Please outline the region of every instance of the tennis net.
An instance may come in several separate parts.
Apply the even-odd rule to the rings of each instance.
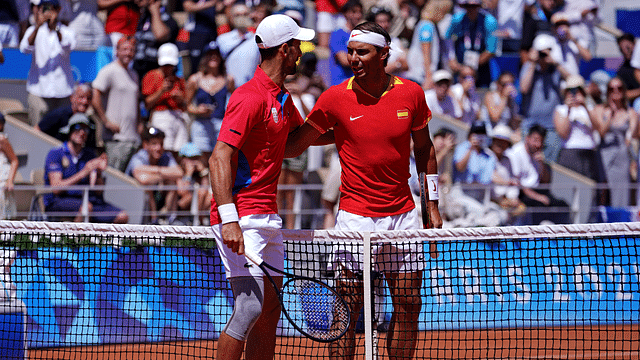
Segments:
[[[387,359],[399,349],[386,350],[393,307],[389,289],[376,273],[387,257],[378,255],[380,249],[413,245],[426,260],[418,296],[422,306],[417,322],[415,359],[638,359],[640,355],[640,276],[637,253],[640,247],[640,223],[599,224],[374,232],[353,232],[300,230],[284,231],[286,259],[285,270],[336,284],[329,259],[336,244],[363,247],[362,283],[364,287],[363,310],[356,328],[356,359]],[[61,359],[185,359],[214,358],[218,338],[232,310],[232,295],[209,227],[202,227],[86,224],[0,221],[0,358]],[[329,358],[329,346],[303,338],[282,316],[278,329],[276,359]],[[400,289],[400,294],[409,294],[411,289]],[[437,255],[432,250],[431,243],[436,243]],[[306,312],[304,302],[297,311]]]

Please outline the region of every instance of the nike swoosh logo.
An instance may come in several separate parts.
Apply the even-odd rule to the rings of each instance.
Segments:
[[[351,117],[350,115],[350,121],[353,121],[362,117],[364,116],[362,115],[355,117]]]

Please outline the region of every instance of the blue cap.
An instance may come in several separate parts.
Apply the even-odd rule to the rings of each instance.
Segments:
[[[179,155],[183,157],[188,157],[188,158],[201,156],[202,153],[195,143],[190,142],[183,145],[179,152]]]
[[[210,51],[219,51],[219,47],[216,41],[214,40],[207,44],[203,50],[203,53],[206,53]]]
[[[60,7],[60,4],[58,0],[41,0],[39,5],[42,6],[47,5],[51,5],[55,7]]]

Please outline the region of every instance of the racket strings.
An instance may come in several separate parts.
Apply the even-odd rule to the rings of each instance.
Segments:
[[[326,284],[306,279],[298,279],[294,278],[286,282],[282,289],[284,311],[285,311],[298,330],[320,341],[330,341],[338,338],[343,335],[349,325],[350,315],[346,303]]]

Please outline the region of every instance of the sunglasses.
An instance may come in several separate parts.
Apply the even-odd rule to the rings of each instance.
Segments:
[[[617,86],[615,87],[608,87],[608,90],[609,92],[618,91],[622,92],[623,91],[623,87],[621,86]]]
[[[578,87],[574,87],[576,88],[568,88],[566,91],[571,94],[574,95],[576,95],[578,93],[582,93],[582,89]]]
[[[89,126],[82,124],[76,124],[72,127],[72,131],[83,130],[88,131],[90,130]]]

